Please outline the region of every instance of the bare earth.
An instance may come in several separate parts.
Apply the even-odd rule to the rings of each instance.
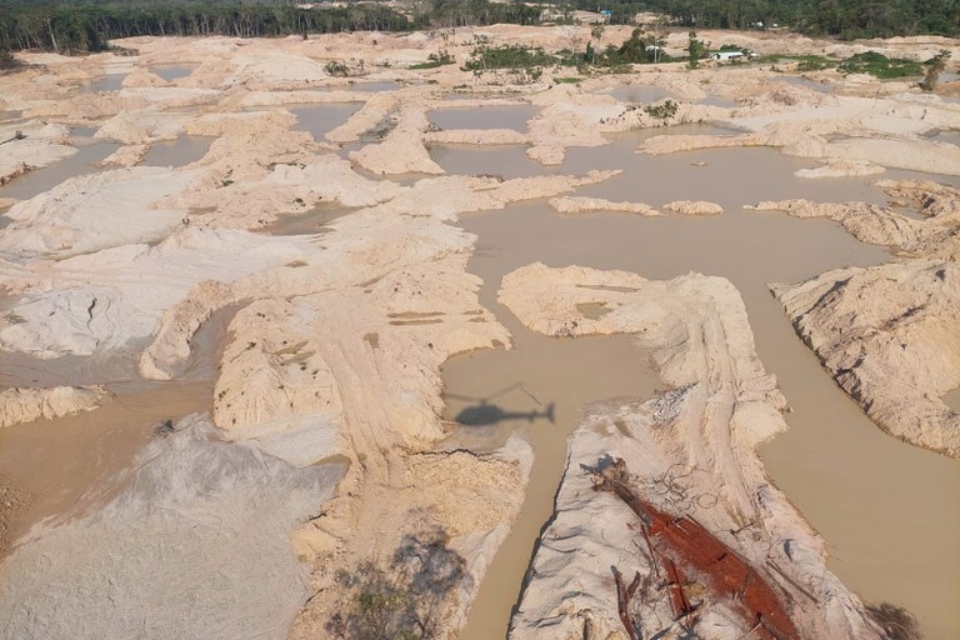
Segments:
[[[644,65],[627,74],[555,83],[573,70],[552,67],[533,83],[510,71],[461,72],[478,38],[558,49],[587,43],[590,27],[494,27],[449,33],[349,34],[272,40],[139,38],[115,43],[138,51],[134,56],[21,53],[22,69],[0,76],[0,111],[23,112],[0,128],[0,158],[0,249],[0,428],[0,520],[0,636],[21,639],[134,637],[271,638],[364,637],[370,592],[384,596],[387,636],[415,627],[437,638],[458,637],[493,559],[523,514],[527,485],[539,486],[535,448],[522,428],[475,446],[464,427],[444,420],[442,365],[457,354],[512,347],[512,333],[477,296],[483,281],[466,270],[477,240],[458,225],[462,217],[536,200],[563,214],[701,218],[728,215],[720,203],[684,197],[664,203],[597,197],[580,192],[615,179],[626,166],[567,172],[560,166],[575,149],[603,147],[615,136],[657,128],[636,145],[636,159],[705,149],[767,147],[815,165],[797,171],[812,187],[848,177],[875,176],[890,202],[757,201],[756,210],[834,220],[860,241],[890,247],[897,254],[884,266],[840,268],[803,283],[770,284],[798,333],[840,385],[882,429],[914,445],[960,458],[960,420],[953,394],[960,385],[959,147],[937,135],[960,127],[956,85],[923,95],[912,81],[886,82],[824,70],[800,80],[793,62],[731,66]],[[527,328],[550,337],[626,334],[644,350],[664,389],[655,396],[593,405],[570,438],[552,519],[543,530],[509,628],[510,638],[625,638],[609,567],[653,578],[657,568],[635,543],[639,521],[611,496],[592,492],[585,471],[608,457],[623,457],[657,507],[696,518],[773,585],[803,638],[880,638],[862,600],[825,567],[830,546],[768,477],[756,449],[788,428],[782,414],[790,404],[758,357],[742,296],[727,279],[694,273],[662,282],[633,273],[534,263],[518,268],[497,284],[500,302]],[[702,32],[708,43],[747,46],[762,54],[849,54],[871,50],[925,61],[944,48],[960,59],[957,42],[932,37],[838,44],[783,34]],[[527,177],[448,174],[435,150],[458,147],[519,150],[537,169]],[[742,638],[752,630],[731,605],[697,588],[695,575],[687,588],[703,606],[689,637]],[[641,591],[635,605],[645,636],[682,637],[667,591],[656,586]],[[438,128],[434,113],[521,109],[523,126]],[[654,90],[677,102],[676,112],[662,119],[628,98],[631,90]],[[960,634],[960,620],[947,611],[919,612],[930,638]],[[58,454],[86,461],[74,475],[68,466],[26,464],[60,437]],[[56,185],[22,198],[4,190],[35,176]],[[97,166],[68,164],[93,144],[112,145]],[[459,63],[432,69],[409,69],[443,48]],[[710,122],[724,133],[672,134],[670,127]],[[123,78],[118,91],[85,91],[103,77]],[[321,123],[315,135],[293,110],[307,106]],[[607,27],[602,44],[623,42],[630,29]],[[331,77],[326,64],[344,60],[351,76]],[[688,36],[669,36],[667,50],[680,56]],[[169,81],[155,71],[171,65],[190,69]],[[311,233],[296,233],[298,219],[320,220]]]

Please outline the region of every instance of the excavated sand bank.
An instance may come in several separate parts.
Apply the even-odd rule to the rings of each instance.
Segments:
[[[455,354],[507,345],[521,332],[479,295],[481,280],[466,271],[475,239],[457,226],[463,214],[514,208],[517,201],[535,200],[542,216],[550,199],[571,224],[595,224],[612,207],[620,224],[664,223],[673,241],[647,250],[660,263],[637,270],[646,278],[683,275],[692,256],[707,274],[716,245],[743,237],[740,265],[729,274],[750,312],[788,324],[759,281],[745,277],[778,261],[809,266],[800,241],[833,226],[829,221],[796,221],[782,247],[748,231],[785,225],[782,215],[740,212],[741,205],[797,199],[867,202],[849,213],[826,212],[864,240],[903,234],[898,248],[911,258],[956,262],[948,211],[925,230],[905,222],[878,229],[865,222],[886,197],[867,186],[872,174],[900,181],[903,169],[960,175],[956,146],[929,136],[956,125],[957,105],[899,82],[881,83],[828,71],[804,81],[779,82],[764,68],[649,66],[631,75],[588,78],[576,86],[552,81],[570,70],[549,69],[532,85],[510,72],[463,73],[457,64],[418,72],[408,68],[444,47],[462,63],[481,35],[498,43],[533,43],[556,49],[589,39],[589,29],[494,27],[439,34],[340,34],[308,39],[131,39],[137,57],[21,54],[30,67],[0,77],[0,108],[22,120],[3,125],[28,134],[14,143],[3,176],[23,175],[0,189],[11,224],[0,233],[0,287],[17,296],[0,317],[0,345],[18,365],[3,381],[39,398],[38,388],[109,383],[118,396],[87,414],[0,429],[11,442],[8,464],[57,441],[89,453],[118,439],[105,467],[86,467],[57,504],[52,487],[23,487],[32,469],[12,466],[16,491],[34,493],[40,507],[18,506],[18,533],[46,516],[0,566],[0,611],[15,637],[112,636],[147,628],[161,635],[312,637],[356,629],[361,593],[377,584],[419,596],[413,617],[433,621],[441,638],[456,634],[473,599],[506,575],[494,568],[493,583],[483,577],[498,548],[512,549],[511,525],[533,500],[540,522],[520,520],[529,550],[562,468],[562,438],[549,439],[541,417],[528,436],[498,428],[475,443],[442,419],[440,366]],[[192,410],[208,413],[165,426],[151,439],[154,417],[73,441],[63,421],[109,418],[110,404],[144,391],[142,378],[183,385],[200,367],[216,378]],[[805,544],[793,576],[824,575],[821,543],[764,477],[750,439],[731,439],[725,475],[772,497],[763,503],[733,486],[729,498],[744,513],[765,513],[769,541],[787,529]],[[705,277],[708,300],[683,318],[706,327],[738,327],[735,341],[704,337],[715,362],[744,364],[760,374],[736,290]],[[711,42],[735,41],[763,53],[854,53],[868,44],[827,44],[786,35],[702,33]],[[747,425],[757,438],[782,428],[772,379],[737,366],[713,394],[728,409],[732,381],[762,382],[761,416]],[[838,262],[787,270],[775,278],[796,283],[851,264],[874,265],[867,250],[848,240],[818,247]],[[879,596],[915,608],[929,634],[960,628],[928,592],[914,589],[919,605],[877,581]],[[864,630],[858,600],[831,578],[816,586],[833,595],[825,625]],[[737,130],[636,139],[631,147],[608,145],[620,131],[719,121]],[[869,43],[869,47],[922,59],[956,44],[938,38]],[[538,629],[559,590],[531,591],[515,628]],[[162,168],[149,166],[166,143],[198,136],[216,137],[201,157],[175,152]],[[606,305],[591,296],[565,313],[596,329],[611,321]],[[573,454],[588,457],[621,437],[598,417],[601,441],[575,436]],[[93,550],[56,575],[32,569],[35,557],[76,558],[78,545]],[[101,140],[109,169],[90,176],[82,156],[90,137]],[[662,119],[638,102],[653,92],[676,97],[677,112]],[[627,404],[625,418],[634,437],[647,437],[649,405]],[[221,353],[204,357],[204,330],[226,319]],[[637,239],[621,234],[606,250],[609,256],[637,254]],[[523,116],[470,124],[477,108],[483,114],[516,107]],[[916,188],[902,185],[894,196],[906,209],[919,209]],[[16,196],[4,192],[43,174],[53,182]],[[330,78],[326,63],[345,60],[355,78]],[[826,176],[865,176],[857,195]],[[770,172],[797,175],[786,191],[770,183]],[[862,523],[856,534],[874,541],[885,526]],[[528,238],[526,248],[563,244],[551,235]],[[610,27],[603,43],[619,44],[630,29]],[[93,496],[77,514],[65,508],[79,494]],[[680,54],[686,33],[669,36],[667,50]],[[820,634],[819,623],[798,612],[797,625]],[[673,405],[695,414],[694,390]],[[501,625],[516,597],[516,587],[504,607],[493,602]],[[554,485],[540,479],[551,448]],[[676,291],[660,302],[681,307],[690,301]],[[444,450],[443,443],[468,442],[478,450]],[[115,563],[115,547],[142,563]],[[742,194],[730,195],[734,178],[746,175]],[[908,559],[909,540],[897,545],[897,559]],[[90,367],[58,373],[72,359]],[[937,379],[937,398],[956,383]],[[568,474],[561,498],[581,480]],[[640,308],[618,330],[647,317]],[[515,565],[522,571],[530,551],[519,552]],[[936,511],[935,499],[909,509]],[[346,213],[317,221],[316,211]],[[715,149],[688,157],[681,149]],[[579,261],[572,251],[557,268]],[[713,434],[731,424],[719,416]],[[515,308],[536,302],[519,295]],[[476,153],[464,147],[499,145]]]

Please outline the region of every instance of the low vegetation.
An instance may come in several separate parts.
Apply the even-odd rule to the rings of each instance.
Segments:
[[[921,63],[910,60],[895,58],[889,58],[877,52],[867,52],[852,56],[838,65],[838,70],[846,74],[859,73],[865,73],[881,79],[889,79],[923,75],[923,67]]]
[[[428,55],[428,62],[416,64],[411,66],[411,69],[426,69],[437,68],[441,66],[450,65],[455,63],[455,58],[445,50],[443,50],[438,53],[432,53]]]
[[[465,560],[446,546],[447,535],[439,529],[422,534],[406,536],[395,551],[389,563],[383,566],[372,561],[364,561],[353,573],[341,572],[336,579],[344,594],[339,610],[332,615],[326,627],[331,637],[346,640],[370,640],[378,638],[396,640],[425,640],[440,637],[444,621],[443,614],[455,589],[468,579]]]

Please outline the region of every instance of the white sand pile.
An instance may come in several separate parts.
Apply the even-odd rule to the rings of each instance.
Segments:
[[[78,387],[61,386],[49,388],[13,388],[0,391],[0,428],[42,419],[48,420],[98,408],[103,399],[112,395],[103,387]]]
[[[194,416],[176,425],[177,433],[154,440],[139,456],[137,466],[127,473],[125,489],[95,513],[47,531],[35,531],[36,540],[19,546],[0,567],[0,628],[3,634],[23,639],[80,638],[98,639],[141,636],[221,639],[282,637],[309,593],[288,537],[295,525],[318,513],[344,471],[343,463],[301,467],[265,453],[250,443],[224,444],[208,420]]]
[[[199,173],[191,171],[180,171],[151,167],[138,167],[103,172],[73,178],[44,193],[12,207],[6,214],[13,221],[0,237],[0,254],[6,259],[22,260],[35,257],[62,258],[134,243],[160,240],[182,225],[187,211],[153,208],[154,203],[185,188]]]
[[[902,439],[954,457],[960,457],[960,416],[944,404],[940,397],[960,385],[960,333],[956,329],[960,320],[960,269],[954,262],[913,261],[866,269],[847,269],[831,272],[796,286],[779,285],[772,288],[797,330],[844,389],[864,407],[870,417],[886,431]]]

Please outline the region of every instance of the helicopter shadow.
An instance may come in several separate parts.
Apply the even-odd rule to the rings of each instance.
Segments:
[[[458,412],[454,419],[458,424],[474,427],[495,425],[505,421],[518,420],[525,420],[531,423],[538,419],[547,419],[551,424],[555,423],[555,402],[548,403],[543,410],[519,411],[512,411],[489,401],[523,386],[523,382],[512,385],[490,396],[481,398],[448,393],[446,397],[474,403]]]

